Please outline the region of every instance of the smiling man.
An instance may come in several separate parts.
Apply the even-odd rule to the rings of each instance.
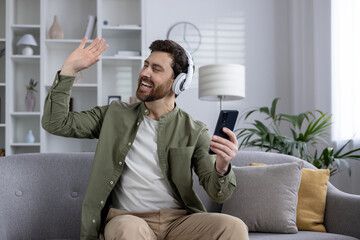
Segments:
[[[72,87],[77,73],[99,61],[99,57],[108,47],[104,40],[96,38],[89,46],[85,47],[86,37],[77,48],[71,53],[56,76],[45,102],[42,124],[43,128],[53,134],[66,137],[99,139],[87,190],[82,207],[81,239],[127,239],[132,240],[146,239],[150,240],[167,239],[172,240],[249,239],[246,225],[239,219],[228,215],[216,213],[207,213],[203,205],[192,189],[193,171],[197,174],[200,182],[210,197],[219,203],[229,199],[236,185],[230,162],[237,152],[237,141],[234,133],[228,129],[224,129],[230,140],[210,135],[204,124],[194,120],[175,104],[176,95],[185,90],[191,80],[193,68],[191,56],[178,44],[169,40],[157,40],[150,45],[151,54],[145,61],[139,75],[136,95],[140,102],[133,104],[121,102],[113,102],[109,105],[95,107],[89,110],[80,112],[68,112],[68,106]],[[208,154],[209,145],[217,156]]]

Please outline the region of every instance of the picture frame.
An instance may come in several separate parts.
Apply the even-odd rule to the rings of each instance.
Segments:
[[[121,96],[117,95],[110,95],[112,96],[108,96],[108,104],[109,104],[113,101],[121,101]]]

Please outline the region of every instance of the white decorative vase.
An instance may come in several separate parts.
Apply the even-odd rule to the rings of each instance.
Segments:
[[[27,133],[26,140],[25,138],[26,143],[34,143],[35,142],[35,138],[32,131],[33,130],[29,130],[28,135]]]

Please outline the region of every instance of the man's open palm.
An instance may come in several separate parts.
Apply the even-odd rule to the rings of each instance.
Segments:
[[[91,44],[85,48],[85,44],[88,38],[84,37],[81,42],[79,46],[69,55],[64,64],[61,70],[60,74],[65,75],[71,76],[75,76],[77,72],[78,72],[89,67],[100,60],[99,56],[108,48],[108,44],[104,44],[104,39],[95,38]]]

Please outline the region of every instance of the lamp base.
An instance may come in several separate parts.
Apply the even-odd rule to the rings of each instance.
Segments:
[[[33,49],[31,47],[27,46],[22,50],[22,55],[29,56],[33,55]]]

